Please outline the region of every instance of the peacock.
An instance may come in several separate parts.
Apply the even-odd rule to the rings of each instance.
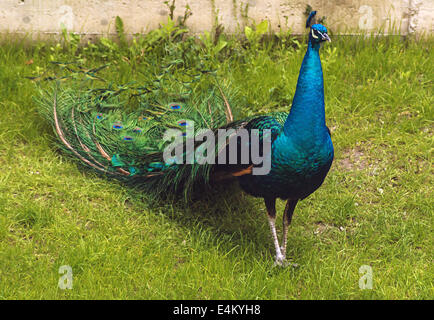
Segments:
[[[225,184],[238,180],[241,189],[252,196],[264,199],[269,224],[275,248],[275,264],[282,266],[288,265],[286,258],[287,236],[294,210],[299,200],[306,198],[321,186],[332,164],[334,153],[330,132],[326,125],[325,113],[323,76],[319,52],[322,43],[330,40],[325,26],[315,23],[316,11],[312,11],[305,23],[309,29],[308,46],[301,67],[290,113],[278,112],[235,120],[232,106],[240,94],[227,83],[215,81],[213,86],[206,90],[200,85],[190,87],[190,92],[172,94],[153,88],[135,87],[128,99],[122,97],[122,92],[127,90],[128,86],[112,88],[61,86],[58,81],[54,91],[45,90],[39,99],[41,113],[53,126],[60,148],[86,166],[107,176],[115,178],[140,188],[145,192],[159,196],[167,193],[188,195],[197,192],[205,192],[217,184]],[[277,198],[287,200],[283,216],[283,237],[280,245],[275,224]],[[128,109],[132,96],[137,103],[136,108]],[[222,131],[228,134],[216,143],[216,138]],[[248,135],[246,140],[237,133],[242,131]],[[96,69],[82,73],[95,75]],[[254,158],[253,148],[257,154]]]

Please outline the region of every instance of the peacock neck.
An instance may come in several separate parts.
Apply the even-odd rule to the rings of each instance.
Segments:
[[[312,44],[311,40],[309,40],[307,51],[304,57],[299,74],[296,90],[290,112],[284,125],[284,133],[286,136],[297,137],[297,135],[301,137],[309,138],[309,132],[320,132],[325,130],[324,89],[322,68],[319,53],[320,46],[318,43]]]

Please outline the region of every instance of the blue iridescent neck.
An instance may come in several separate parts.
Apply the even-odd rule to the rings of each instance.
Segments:
[[[324,92],[323,75],[319,53],[320,44],[312,41],[310,36],[307,51],[303,60],[299,74],[296,90],[290,112],[284,125],[284,131],[285,135],[293,137],[298,135],[308,137],[308,132],[317,131],[325,128]]]

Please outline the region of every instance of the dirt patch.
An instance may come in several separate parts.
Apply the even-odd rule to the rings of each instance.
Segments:
[[[331,225],[326,224],[322,222],[316,222],[316,227],[314,233],[316,235],[321,234],[327,230],[333,228]]]
[[[403,111],[398,114],[398,117],[402,118],[411,119],[409,118],[414,118],[418,116],[418,112],[417,111],[413,112],[409,111]]]
[[[346,170],[351,171],[356,169],[357,170],[362,170],[366,168],[367,166],[367,162],[364,158],[364,153],[360,147],[356,145],[356,147],[348,150],[343,153],[343,159],[342,159],[338,162],[340,167],[344,168]]]
[[[434,126],[428,126],[430,127],[425,127],[421,128],[421,131],[429,137],[432,137],[433,135],[434,130]]]

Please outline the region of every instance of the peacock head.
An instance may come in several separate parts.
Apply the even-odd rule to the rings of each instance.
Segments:
[[[310,28],[309,39],[312,43],[313,44],[319,44],[325,41],[331,41],[330,37],[328,35],[327,28],[321,24],[315,24],[315,19],[316,11],[312,11],[309,16],[306,22],[306,28]]]

